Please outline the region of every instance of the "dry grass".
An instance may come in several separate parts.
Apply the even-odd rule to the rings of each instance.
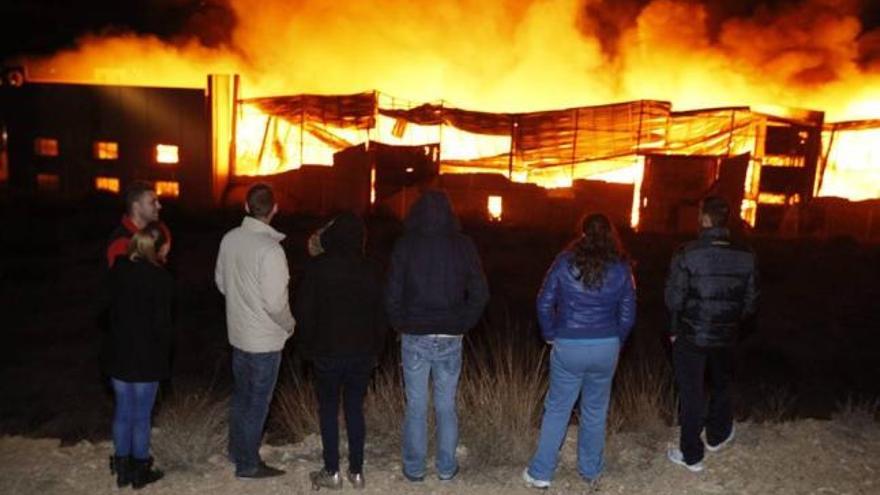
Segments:
[[[750,416],[752,420],[757,423],[778,423],[786,421],[792,418],[794,414],[796,398],[792,392],[786,387],[771,387],[767,386],[760,389],[761,398],[759,402],[751,407]]]
[[[658,359],[649,359],[633,356],[633,359],[621,360],[616,373],[613,387],[607,427],[609,432],[632,431],[642,429],[662,429],[674,417],[676,409],[675,393],[671,368],[668,362]]]
[[[880,399],[861,399],[850,396],[844,401],[838,403],[837,409],[832,415],[832,419],[842,425],[850,428],[854,430],[865,430],[872,426],[877,427],[877,423],[880,418]]]
[[[526,462],[535,444],[548,382],[548,347],[522,341],[522,336],[530,334],[511,327],[510,333],[477,331],[465,340],[463,367],[458,394],[458,406],[461,444],[467,447],[469,462],[478,465],[494,466]],[[609,432],[660,427],[672,416],[674,403],[671,375],[668,364],[646,359],[626,359],[621,362],[615,382],[608,424]],[[400,446],[401,428],[405,406],[399,352],[394,352],[375,373],[365,403],[365,413],[370,444],[381,444],[384,450],[397,450]],[[297,440],[318,432],[317,402],[311,380],[288,368],[289,377],[276,393],[275,420],[285,436]]]
[[[319,428],[319,422],[317,406],[317,397],[312,382],[301,376],[293,367],[287,366],[287,373],[289,380],[284,380],[276,391],[273,406],[272,418],[284,434],[295,442],[300,441],[308,435],[317,432]]]
[[[210,388],[205,391],[187,392],[179,391],[162,402],[156,420],[156,427],[153,437],[153,450],[158,464],[165,468],[188,470],[196,470],[207,462],[211,456],[224,454],[226,449],[228,416],[228,400],[218,400]]]
[[[459,391],[460,420],[462,441],[468,448],[472,460],[480,464],[495,465],[504,465],[512,462],[521,463],[528,457],[535,444],[538,425],[542,411],[542,399],[548,387],[547,368],[548,348],[515,343],[524,334],[517,327],[511,327],[511,334],[503,335],[499,332],[477,334],[469,338],[465,347],[466,356]]]

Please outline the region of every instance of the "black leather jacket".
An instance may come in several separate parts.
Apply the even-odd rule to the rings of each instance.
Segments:
[[[665,289],[665,301],[672,317],[672,334],[686,339],[699,346],[712,347],[732,345],[742,320],[756,311],[756,305],[759,294],[757,283],[756,257],[749,248],[731,241],[729,231],[725,228],[709,228],[703,230],[698,239],[682,246],[672,259]]]

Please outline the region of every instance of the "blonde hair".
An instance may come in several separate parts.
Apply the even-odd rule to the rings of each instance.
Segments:
[[[167,241],[166,236],[158,222],[152,222],[132,236],[128,249],[128,256],[132,261],[141,260],[145,260],[157,265],[161,263],[159,252],[161,248]]]

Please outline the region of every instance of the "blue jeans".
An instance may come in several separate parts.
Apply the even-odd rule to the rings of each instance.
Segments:
[[[115,405],[112,429],[115,452],[115,456],[131,456],[136,459],[145,460],[150,457],[151,416],[158,388],[159,382],[127,382],[114,378],[110,378],[115,397]]]
[[[259,451],[264,426],[277,379],[281,358],[281,352],[249,353],[233,347],[232,366],[234,385],[230,408],[229,439],[228,449],[230,458],[235,464],[237,475],[249,474],[255,471],[261,462]]]
[[[587,339],[581,340],[557,339],[553,347],[550,360],[550,385],[545,401],[545,407],[537,449],[528,467],[529,473],[535,479],[548,481],[552,480],[558,461],[559,452],[564,440],[571,413],[576,400],[580,397],[578,447],[577,455],[579,472],[582,477],[592,480],[598,477],[604,466],[603,456],[606,420],[612,383],[616,367],[620,344],[616,337],[604,339]]]
[[[437,474],[442,477],[452,475],[457,471],[456,449],[458,441],[458,422],[456,410],[456,395],[462,360],[462,338],[404,334],[402,338],[402,359],[406,398],[402,452],[404,473],[411,477],[425,476],[428,439],[427,434],[427,417],[429,385],[429,375],[433,381],[433,400],[436,416],[437,441],[436,464]]]

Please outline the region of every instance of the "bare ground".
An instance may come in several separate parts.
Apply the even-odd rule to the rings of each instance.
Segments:
[[[801,420],[776,424],[741,423],[737,425],[737,439],[728,449],[706,456],[706,470],[697,475],[666,461],[665,444],[675,438],[676,429],[658,427],[644,431],[618,433],[610,436],[606,452],[607,467],[596,493],[709,494],[880,494],[880,425],[876,422]],[[107,458],[113,448],[108,442],[94,443],[84,441],[69,447],[61,447],[58,440],[3,437],[0,441],[0,494],[93,494],[118,492],[108,471]],[[320,465],[320,442],[316,436],[310,436],[300,443],[282,446],[264,447],[264,457],[269,463],[286,468],[288,475],[271,480],[244,482],[235,480],[231,465],[219,454],[208,462],[190,469],[167,472],[165,479],[144,489],[142,493],[171,494],[206,493],[221,495],[245,493],[290,494],[310,492],[307,473]],[[522,465],[487,468],[469,462],[466,445],[461,447],[462,472],[454,481],[443,483],[430,476],[422,483],[409,483],[401,477],[398,452],[370,443],[368,438],[365,493],[474,494],[523,494],[536,492],[525,487],[520,478]],[[559,471],[548,494],[586,493],[590,490],[578,477],[574,465],[576,431],[571,430],[568,435]],[[344,492],[354,491],[346,485]]]

